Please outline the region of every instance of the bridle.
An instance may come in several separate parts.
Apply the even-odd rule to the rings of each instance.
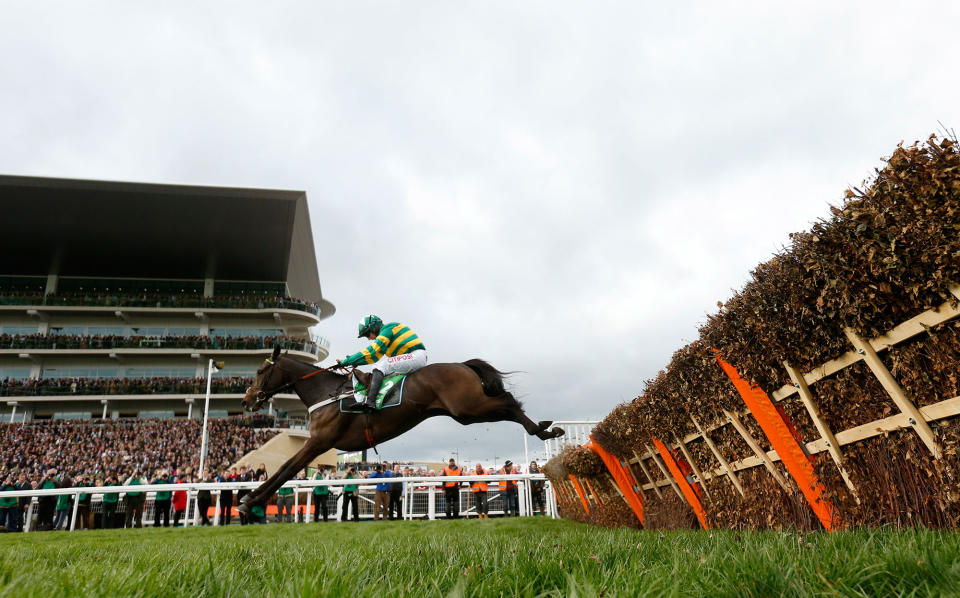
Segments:
[[[264,390],[262,386],[256,385],[248,387],[247,392],[256,391],[256,401],[253,407],[254,412],[264,406],[262,405],[278,394],[295,387],[296,384],[324,372],[333,372],[337,370],[344,370],[347,374],[336,391],[330,395],[332,397],[340,394],[343,387],[350,379],[349,375],[355,367],[337,364],[333,366],[325,368],[318,368],[313,371],[298,377],[292,381],[279,386],[270,390]],[[269,358],[264,361],[269,365],[271,370],[274,368],[290,373],[290,370],[285,369],[272,359]]]

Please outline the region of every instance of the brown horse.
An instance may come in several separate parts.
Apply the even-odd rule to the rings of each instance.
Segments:
[[[240,510],[248,511],[250,505],[265,500],[317,456],[333,448],[344,450],[362,450],[399,436],[430,417],[445,415],[464,425],[487,422],[512,421],[521,424],[528,433],[544,440],[563,436],[563,430],[555,427],[548,430],[553,421],[534,422],[527,417],[518,401],[504,389],[503,374],[484,361],[475,359],[462,363],[441,363],[429,365],[407,376],[404,382],[402,404],[385,410],[363,414],[341,413],[338,398],[352,397],[351,375],[315,367],[281,355],[279,347],[258,371],[254,385],[248,389],[243,399],[245,410],[256,411],[274,394],[293,389],[310,412],[310,436],[305,445],[276,472],[244,499]],[[355,372],[361,382],[368,383],[369,374]]]

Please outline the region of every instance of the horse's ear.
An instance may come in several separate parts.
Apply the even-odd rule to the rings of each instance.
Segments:
[[[280,357],[281,351],[281,347],[278,345],[274,347],[272,355],[272,359],[274,362]]]

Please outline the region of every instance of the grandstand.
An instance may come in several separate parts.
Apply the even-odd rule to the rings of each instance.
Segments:
[[[224,417],[241,413],[240,399],[260,363],[278,343],[293,357],[313,364],[327,357],[330,344],[310,330],[334,312],[334,306],[322,296],[305,192],[0,176],[6,226],[0,242],[4,263],[0,272],[0,418],[8,422],[152,418],[202,418],[207,360],[225,361],[225,366],[212,380],[211,417]],[[291,416],[306,415],[295,395],[278,395],[269,410]]]

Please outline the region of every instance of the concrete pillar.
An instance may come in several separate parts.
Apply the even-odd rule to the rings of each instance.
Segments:
[[[211,276],[207,278],[205,278],[204,282],[203,297],[212,297],[214,292],[214,280]]]
[[[45,294],[50,294],[55,293],[57,289],[59,276],[52,272],[48,274],[45,290]]]

